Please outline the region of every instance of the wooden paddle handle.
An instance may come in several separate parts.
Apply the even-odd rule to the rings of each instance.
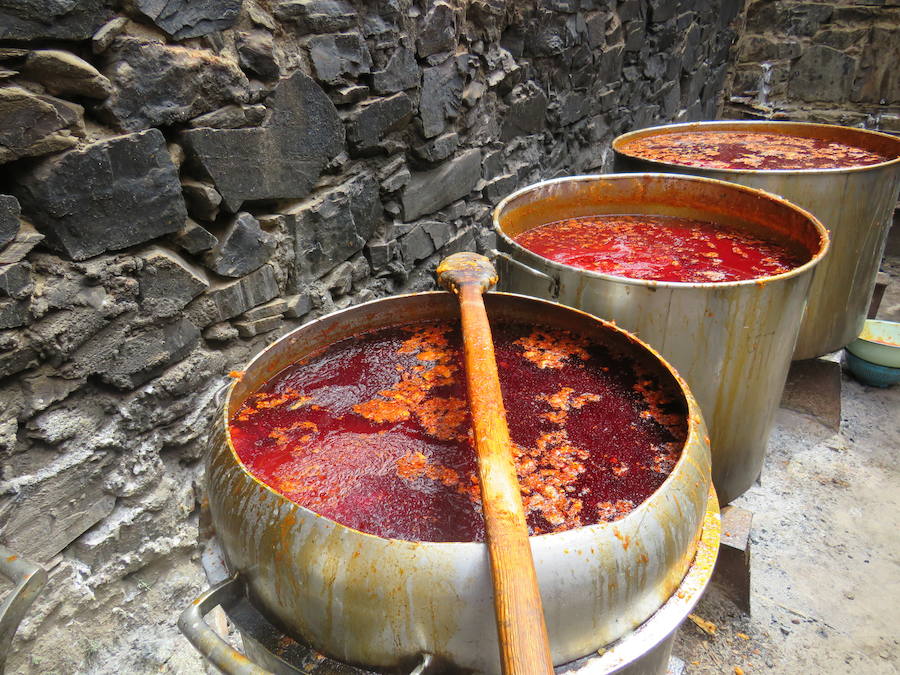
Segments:
[[[545,675],[553,672],[549,643],[517,475],[514,464],[490,328],[482,296],[496,281],[496,273],[487,259],[469,252],[448,257],[438,268],[438,280],[459,296],[467,383],[477,456],[487,542],[490,555],[495,607],[503,673],[507,675]]]

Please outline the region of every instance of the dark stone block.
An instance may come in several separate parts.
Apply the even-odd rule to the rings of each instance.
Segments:
[[[266,109],[264,105],[229,105],[224,107],[196,117],[189,121],[189,126],[193,128],[220,128],[231,129],[258,126],[263,122],[266,114]]]
[[[407,222],[412,221],[423,215],[434,212],[458,199],[466,196],[474,188],[481,176],[481,154],[479,150],[472,149],[432,170],[424,172],[413,173],[410,181],[403,191],[401,198],[404,212],[404,218]]]
[[[19,231],[20,227],[20,219],[21,209],[17,199],[10,195],[0,195],[0,250],[15,238]]]
[[[39,40],[43,39],[86,40],[112,16],[109,0],[79,0],[62,2],[58,0],[0,0],[0,40]]]
[[[0,264],[0,296],[5,296],[20,300],[27,299],[31,294],[34,288],[31,276],[31,265],[27,262],[19,262],[10,264]]]
[[[186,252],[193,254],[204,252],[214,247],[218,242],[217,238],[203,227],[197,223],[188,218],[185,224],[172,238],[173,242]]]
[[[28,311],[29,305],[28,301],[11,298],[0,298],[0,329],[4,329],[13,328],[25,325],[28,321]]]
[[[372,63],[368,49],[360,34],[356,33],[322,35],[311,38],[308,44],[309,53],[316,79],[327,84],[337,84],[344,81],[344,77],[355,78],[362,74],[370,72]]]
[[[83,260],[105,251],[122,249],[181,229],[187,217],[177,170],[170,158],[162,133],[155,129],[96,142],[42,162],[20,177],[18,197],[24,211],[47,238],[45,243],[77,260]]]
[[[37,156],[69,148],[77,143],[77,139],[68,134],[69,122],[51,102],[19,87],[0,88],[0,164],[24,157]]]
[[[129,131],[181,122],[230,103],[245,102],[249,95],[249,83],[243,72],[232,62],[207,51],[147,42],[134,38],[120,38],[105,54],[107,62],[103,72],[113,84],[114,92],[99,108],[98,112],[112,124]]]
[[[218,214],[221,196],[210,184],[188,179],[182,183],[182,192],[189,212],[193,217],[212,222]]]
[[[265,31],[257,30],[249,33],[239,33],[236,41],[239,63],[244,70],[255,74],[264,80],[270,80],[277,79],[279,75],[279,67],[274,55],[274,42],[271,34]]]
[[[291,76],[281,81],[270,100],[271,114],[265,126],[252,129],[196,129],[183,132],[182,137],[189,156],[213,181],[229,210],[236,212],[245,200],[304,197],[310,191],[328,161],[340,153],[344,146],[344,130],[334,106],[319,86],[302,72],[298,71]]]
[[[453,8],[445,2],[436,2],[424,17],[417,40],[417,50],[420,57],[424,58],[433,54],[453,51],[456,46],[456,37],[455,16]]]
[[[200,338],[200,330],[187,319],[183,318],[162,327],[153,327],[137,332],[120,343],[110,358],[103,361],[99,371],[102,380],[120,389],[134,389],[160,374],[170,365],[182,359],[189,354]]]
[[[510,106],[504,118],[501,130],[501,140],[508,141],[517,136],[535,133],[544,130],[547,105],[547,98],[543,91],[532,81],[516,86],[511,95]]]
[[[395,50],[384,69],[373,73],[372,80],[372,90],[378,94],[390,94],[418,86],[420,75],[413,51],[400,46]]]
[[[496,205],[502,199],[511,193],[515,188],[519,179],[516,174],[505,174],[494,179],[487,183],[483,189],[483,195],[492,205]]]
[[[135,8],[143,15],[176,40],[181,40],[206,35],[213,32],[227,29],[234,25],[239,16],[242,0],[133,0]]]
[[[820,101],[837,102],[847,100],[851,88],[856,67],[856,60],[849,56],[829,47],[818,45],[812,45],[801,56],[792,68],[788,87],[789,95],[793,98],[805,101]]]
[[[234,281],[214,284],[202,294],[193,300],[185,309],[185,314],[196,326],[205,327],[235,317],[251,308],[273,299],[279,294],[279,289],[272,265],[266,264],[250,274]]]
[[[204,264],[218,275],[235,278],[243,276],[257,269],[269,260],[275,248],[275,236],[261,230],[258,220],[248,213],[244,212],[236,215],[218,238],[218,243],[203,256]]]
[[[439,66],[424,68],[423,73],[423,82],[419,110],[423,126],[423,134],[427,139],[438,135],[446,129],[448,119],[454,119],[458,116],[461,104],[461,96],[463,88],[463,81],[458,72],[453,59],[449,59],[446,63]]]
[[[352,4],[343,0],[283,0],[273,6],[275,16],[280,20],[296,22],[301,31],[317,33],[328,33],[347,29],[357,25],[357,14]]]
[[[413,229],[399,240],[400,251],[403,258],[407,265],[411,265],[430,256],[435,250],[434,243],[422,225],[416,225]]]
[[[388,134],[404,127],[412,117],[412,104],[408,96],[404,93],[399,93],[388,98],[378,99],[362,104],[349,115],[347,137],[353,149],[362,152],[366,152],[377,148],[379,142]]]
[[[89,63],[69,52],[49,49],[33,51],[29,54],[22,69],[23,75],[29,79],[38,82],[51,94],[73,95],[99,99],[104,99],[111,93],[112,87],[108,79],[102,75]]]
[[[289,215],[295,216],[294,227],[297,278],[300,283],[322,277],[339,264],[363,249],[366,242],[373,234],[381,215],[381,206],[377,181],[371,175],[363,174],[339,186],[322,193],[289,211]]]
[[[459,138],[457,133],[451,132],[440,136],[414,148],[414,152],[417,156],[426,161],[432,163],[436,163],[442,161],[453,154],[459,145]]]
[[[159,247],[154,246],[141,254],[144,264],[138,275],[140,308],[143,313],[157,317],[169,317],[174,315],[210,285],[201,271],[173,252]]]

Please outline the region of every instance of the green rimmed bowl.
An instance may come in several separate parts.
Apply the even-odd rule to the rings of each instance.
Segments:
[[[900,368],[900,323],[889,321],[868,319],[865,323],[863,330],[857,338],[847,346],[847,350],[855,356],[876,365],[892,368]]]

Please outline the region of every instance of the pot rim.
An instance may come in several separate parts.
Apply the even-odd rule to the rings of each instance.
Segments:
[[[523,254],[557,271],[573,270],[590,278],[596,278],[612,282],[643,287],[681,289],[700,288],[709,290],[761,286],[802,275],[813,268],[827,255],[831,245],[831,240],[828,230],[812,213],[774,193],[723,180],[683,174],[652,172],[638,172],[634,173],[590,174],[562,177],[541,181],[517,190],[500,201],[493,211],[492,220],[495,232],[518,253]],[[515,199],[529,192],[552,185],[573,182],[603,182],[627,179],[641,178],[699,182],[721,186],[723,189],[761,195],[797,213],[809,220],[819,235],[819,248],[806,262],[783,273],[744,280],[724,282],[678,282],[636,279],[585,269],[557,262],[539,255],[520,245],[507,234],[500,224],[500,214]]]
[[[654,505],[650,504],[674,481],[690,460],[685,450],[688,446],[708,444],[709,436],[698,404],[687,383],[675,369],[659,352],[632,333],[610,322],[583,311],[553,302],[520,294],[492,291],[489,295],[517,297],[538,304],[548,304],[582,316],[620,334],[653,356],[671,376],[681,391],[687,404],[686,422],[687,432],[678,461],[661,485],[626,516],[614,521],[597,523],[559,532],[528,536],[538,545],[557,546],[566,545],[566,539],[586,530],[592,532],[611,531],[625,523],[642,520]],[[335,528],[341,528],[391,545],[418,548],[424,546],[477,548],[486,546],[485,542],[436,542],[386,538],[347,526],[289,499],[254,475],[242,461],[237,453],[232,440],[229,413],[232,397],[241,378],[235,378],[228,384],[221,408],[220,422],[224,424],[226,445],[233,461],[248,478],[275,496],[279,502],[334,524]],[[321,316],[288,332],[257,353],[243,368],[244,374],[262,361],[277,345],[314,326],[348,313],[386,301],[426,295],[447,296],[447,291],[428,291],[416,293],[400,294],[375,299]]]
[[[662,169],[692,169],[707,172],[714,172],[729,176],[741,174],[764,175],[803,174],[801,175],[853,173],[870,170],[874,170],[900,164],[900,139],[882,132],[839,125],[792,121],[746,120],[717,120],[661,125],[636,130],[620,135],[613,140],[611,146],[615,154],[652,164]],[[773,133],[786,135],[779,130],[808,130],[813,129],[823,131],[838,129],[851,135],[870,136],[880,139],[897,146],[895,158],[874,164],[844,167],[800,169],[741,169],[708,167],[649,159],[623,151],[622,146],[635,139],[650,136],[662,136],[670,133],[715,130],[729,130],[753,127],[754,126],[769,127]]]

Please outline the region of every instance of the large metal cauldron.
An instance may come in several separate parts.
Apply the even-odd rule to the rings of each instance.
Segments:
[[[232,385],[210,437],[206,475],[210,514],[230,570],[244,579],[253,604],[289,634],[300,637],[320,651],[343,662],[381,668],[411,666],[426,652],[441,662],[482,673],[500,671],[487,548],[480,543],[431,543],[383,539],[351,529],[292,503],[253,478],[237,459],[228,436],[228,419],[266,379],[298,359],[340,339],[394,323],[458,318],[457,300],[448,293],[423,293],[374,301],[324,317],[290,333],[262,352],[249,364],[241,380]],[[685,399],[688,412],[688,436],[680,459],[668,479],[651,497],[622,520],[531,538],[555,664],[566,663],[607,645],[642,623],[670,598],[692,565],[707,512],[710,487],[708,440],[699,408],[683,382],[657,354],[630,335],[584,313],[550,303],[515,295],[491,293],[484,298],[491,321],[506,320],[546,324],[619,345],[631,352],[677,396]],[[709,570],[700,570],[705,585]]]
[[[710,430],[713,480],[721,502],[726,504],[747,490],[760,474],[770,428],[784,387],[814,267],[827,252],[828,233],[810,214],[783,200],[760,191],[718,181],[667,174],[624,174],[561,178],[526,187],[503,200],[494,211],[494,224],[498,237],[498,267],[502,288],[558,301],[615,322],[654,347],[679,370],[697,397]],[[809,261],[788,273],[759,280],[723,283],[672,283],[629,279],[579,269],[547,260],[516,244],[512,238],[533,227],[565,218],[599,214],[655,214],[681,216],[741,227],[795,243],[808,252]]]
[[[886,134],[841,126],[783,122],[752,121],[690,123],[649,128],[619,136],[613,143],[616,171],[672,172],[719,179],[761,189],[784,197],[815,215],[829,231],[832,243],[830,256],[819,265],[809,295],[809,302],[794,354],[795,359],[812,358],[840,349],[856,338],[862,330],[900,189],[900,139]],[[880,164],[854,168],[810,170],[747,170],[709,169],[648,160],[628,154],[626,144],[636,139],[673,133],[704,130],[754,131],[823,139],[852,145],[883,154],[892,160]]]

